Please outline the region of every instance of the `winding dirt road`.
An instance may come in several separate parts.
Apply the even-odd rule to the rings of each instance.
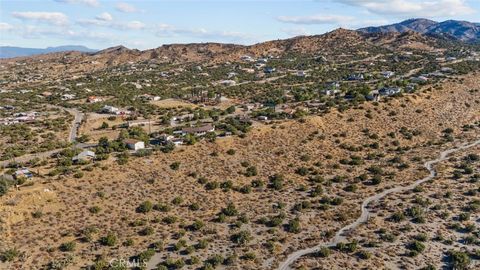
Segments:
[[[373,202],[377,201],[390,194],[395,193],[402,192],[413,189],[417,186],[436,177],[437,173],[433,166],[435,164],[446,160],[450,154],[473,147],[480,144],[480,139],[470,144],[464,144],[448,150],[441,152],[438,158],[424,163],[425,168],[430,172],[429,176],[418,180],[407,186],[402,186],[389,189],[374,195],[364,200],[361,206],[361,216],[352,223],[340,229],[336,234],[333,240],[327,243],[322,243],[314,247],[303,249],[290,254],[284,262],[282,262],[278,268],[280,270],[291,270],[290,265],[300,258],[306,255],[318,252],[323,247],[332,247],[345,240],[346,238],[345,234],[353,230],[361,224],[366,223],[370,213],[368,209],[368,205]]]

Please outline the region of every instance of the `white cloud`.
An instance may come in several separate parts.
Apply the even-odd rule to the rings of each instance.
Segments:
[[[232,31],[213,31],[202,28],[179,28],[172,25],[164,24],[159,24],[154,30],[157,36],[162,37],[177,37],[181,36],[200,39],[201,40],[209,41],[214,40],[220,40],[232,42],[236,42],[257,41],[253,36],[238,32]]]
[[[277,17],[278,21],[286,23],[299,24],[311,25],[318,24],[345,24],[352,21],[354,18],[349,16],[333,15],[313,15],[311,16],[281,16]]]
[[[0,22],[0,31],[8,31],[13,29],[13,26],[7,23]]]
[[[19,35],[26,39],[43,39],[51,37],[60,39],[65,40],[82,41],[83,42],[87,40],[90,41],[99,42],[103,43],[107,42],[112,44],[121,42],[122,39],[120,37],[113,35],[109,33],[105,33],[89,31],[78,31],[70,29],[65,27],[59,28],[48,28],[36,26],[28,25],[26,26],[22,26],[18,28],[18,35]]]
[[[286,28],[280,29],[284,32],[289,36],[304,36],[311,35],[311,33],[309,31],[302,27],[298,27],[294,28]]]
[[[140,30],[145,28],[146,27],[145,24],[139,21],[131,21],[121,25],[127,29],[136,30]]]
[[[98,18],[98,16],[94,19],[88,19],[78,20],[77,23],[82,26],[86,27],[95,26],[102,27],[111,28],[119,30],[141,30],[146,28],[145,24],[139,21],[120,22],[110,21]]]
[[[43,22],[55,25],[67,25],[68,23],[68,18],[65,14],[58,12],[13,12],[12,15],[14,17],[23,20],[34,20],[39,22]]]
[[[96,17],[97,20],[106,21],[112,21],[113,19],[112,15],[107,12],[104,12],[102,13],[97,16]]]
[[[455,16],[475,13],[474,9],[468,5],[465,0],[333,0],[333,1],[352,6],[362,7],[372,13],[383,15],[390,15],[407,18],[410,17],[434,17]]]
[[[116,9],[121,12],[128,13],[132,13],[140,11],[137,8],[130,4],[122,2],[120,2],[116,4]]]
[[[99,0],[54,0],[57,2],[71,4],[83,4],[92,7],[97,7],[101,4],[97,1]]]

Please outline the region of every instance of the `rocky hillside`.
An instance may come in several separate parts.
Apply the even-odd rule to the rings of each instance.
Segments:
[[[244,55],[249,55],[256,58],[272,55],[273,56],[283,57],[290,54],[316,57],[319,56],[333,62],[349,61],[391,51],[412,50],[430,51],[435,50],[446,50],[446,44],[456,43],[456,41],[449,41],[443,38],[424,35],[411,31],[400,33],[395,32],[365,33],[358,31],[338,29],[322,35],[303,36],[282,40],[277,40],[260,43],[249,46],[231,44],[209,43],[180,44],[166,45],[153,49],[141,51],[120,46],[114,47],[91,53],[75,51],[61,52],[39,55],[6,59],[0,59],[0,65],[9,66],[26,64],[39,70],[44,70],[43,75],[51,79],[76,76],[83,76],[89,73],[128,64],[142,63],[157,64],[192,64],[196,63],[207,64],[214,64],[237,61]]]
[[[376,27],[370,27],[359,29],[360,32],[369,33],[382,33],[395,32],[402,33],[410,31],[418,32],[419,33],[434,36],[443,36],[449,38],[453,38],[465,42],[480,42],[480,24],[464,21],[449,20],[442,22],[437,22],[426,19],[411,19],[395,24]]]
[[[20,47],[4,46],[0,46],[0,58],[9,58],[25,56],[29,56],[57,52],[75,51],[86,52],[94,52],[97,50],[90,49],[84,46],[72,45],[65,45],[67,46],[49,47],[44,49],[36,48],[26,48]]]

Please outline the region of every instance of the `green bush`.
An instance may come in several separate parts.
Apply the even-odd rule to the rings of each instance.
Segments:
[[[75,250],[76,244],[76,243],[72,241],[73,242],[67,242],[60,245],[59,249],[63,252],[70,252]]]
[[[114,233],[110,232],[107,235],[101,238],[100,239],[100,243],[105,246],[109,246],[111,247],[116,245],[117,241],[117,237]]]

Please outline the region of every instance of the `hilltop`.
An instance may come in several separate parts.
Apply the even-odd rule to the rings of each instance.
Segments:
[[[55,52],[79,51],[80,52],[95,52],[96,50],[88,48],[84,46],[76,45],[67,45],[63,46],[42,48],[28,48],[9,46],[0,46],[0,58],[12,58],[16,57],[29,56],[41,54],[45,54]]]
[[[115,67],[126,64],[144,63],[157,64],[191,64],[195,63],[208,64],[216,64],[236,61],[246,55],[256,58],[269,56],[278,57],[295,54],[309,55],[313,57],[321,57],[326,60],[337,61],[348,59],[353,60],[361,56],[396,50],[405,50],[409,49],[426,51],[443,50],[448,46],[464,45],[460,43],[439,37],[425,36],[412,31],[401,33],[364,33],[357,31],[342,29],[338,29],[321,35],[302,36],[281,40],[268,41],[248,46],[232,44],[210,43],[176,44],[164,45],[154,49],[144,50],[130,49],[123,46],[118,46],[91,53],[75,51],[59,52],[32,56],[7,59],[0,59],[0,64],[26,63],[30,66],[49,70],[42,75],[54,80],[60,76],[68,76],[83,75],[93,72]]]
[[[374,27],[368,27],[359,29],[358,31],[368,33],[386,33],[395,32],[402,33],[411,31],[432,36],[440,36],[466,42],[480,42],[480,24],[465,21],[449,20],[442,22],[438,22],[426,19],[410,19],[399,23],[389,25]]]

